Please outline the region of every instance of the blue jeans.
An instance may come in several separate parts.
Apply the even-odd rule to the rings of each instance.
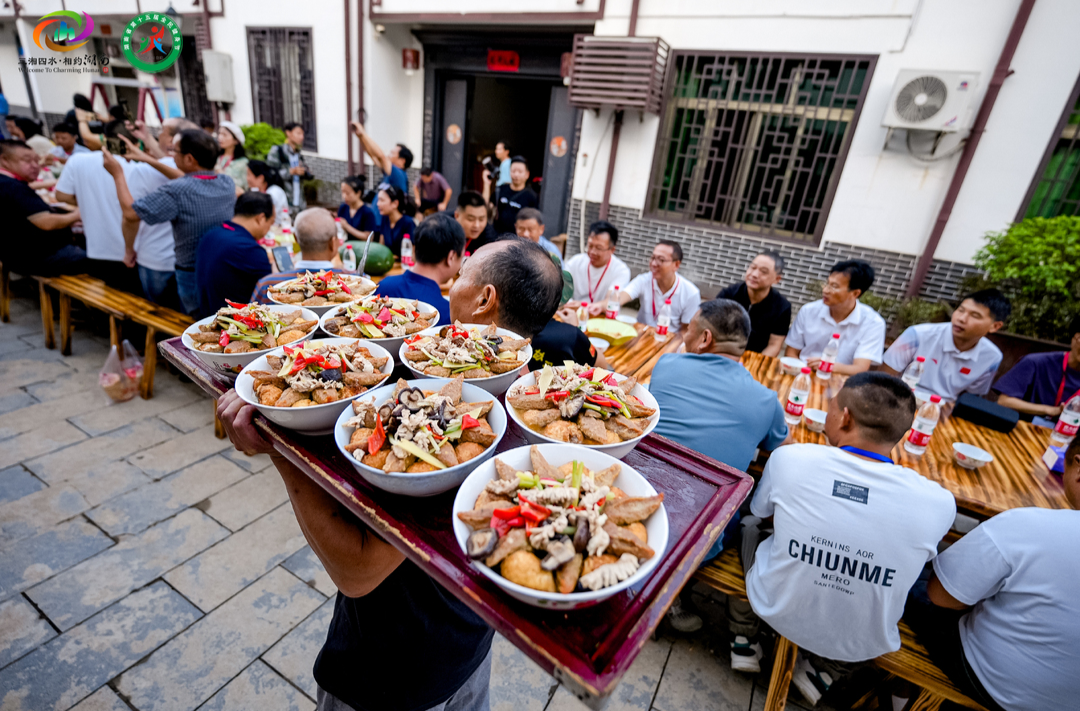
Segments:
[[[175,272],[155,270],[139,265],[138,270],[139,279],[146,297],[155,303],[164,304],[169,301],[175,302],[175,296],[176,288],[174,276]]]
[[[189,315],[197,315],[200,311],[200,295],[195,272],[178,269],[175,271],[176,285],[180,301],[184,311]]]

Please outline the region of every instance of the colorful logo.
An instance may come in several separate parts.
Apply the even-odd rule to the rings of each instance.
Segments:
[[[81,17],[77,12],[67,11],[57,11],[44,16],[34,30],[34,40],[39,48],[63,52],[73,51],[87,44],[95,25],[91,16],[84,12]],[[49,34],[50,26],[57,24],[50,38]],[[40,43],[43,36],[45,40],[45,47]],[[67,42],[66,46],[58,43],[63,41]],[[81,25],[82,31],[78,31]]]
[[[138,16],[126,25],[122,38],[122,49],[129,62],[136,68],[149,73],[161,72],[174,64],[179,58],[182,48],[182,35],[179,27],[173,19],[164,13],[152,13],[148,12]]]

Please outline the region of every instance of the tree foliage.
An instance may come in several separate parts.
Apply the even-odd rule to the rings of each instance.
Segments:
[[[244,147],[247,155],[250,159],[265,160],[267,154],[272,146],[285,143],[286,138],[284,132],[265,123],[256,123],[256,124],[241,126],[245,137],[245,143]]]

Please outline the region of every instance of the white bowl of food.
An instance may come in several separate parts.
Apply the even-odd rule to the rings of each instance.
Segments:
[[[338,418],[334,433],[337,447],[362,477],[372,485],[395,494],[418,497],[433,496],[457,487],[470,472],[493,455],[507,428],[506,412],[495,397],[483,389],[457,379],[420,379],[384,385],[356,399]],[[451,440],[444,444],[432,437],[416,438],[417,429],[404,424],[401,417],[410,398],[415,409],[410,411],[413,415],[420,413],[441,429],[444,421]],[[404,460],[395,454],[390,440],[402,435],[412,437]],[[440,420],[437,401],[416,398],[415,392],[448,396],[449,400]],[[437,454],[423,444],[437,442],[441,445]],[[369,439],[377,433],[379,424],[385,425],[375,444]],[[455,421],[471,426],[464,429],[454,428]],[[464,414],[474,418],[479,424],[465,422]],[[461,433],[455,438],[455,429]]]
[[[403,342],[399,350],[400,362],[419,378],[450,378],[460,373],[468,383],[478,386],[494,395],[502,395],[520,374],[521,369],[528,364],[532,356],[531,342],[508,330],[489,325],[462,324],[458,323],[424,330]],[[476,349],[484,349],[489,355],[499,350],[499,360],[492,364],[483,361]],[[445,351],[461,361],[439,360]],[[428,358],[424,350],[436,356],[434,361]],[[464,353],[451,350],[460,348]],[[481,340],[487,345],[478,345]],[[463,344],[455,347],[460,340]],[[473,362],[465,362],[466,357]],[[459,334],[468,334],[467,338]]]
[[[312,337],[318,325],[319,317],[313,310],[292,306],[246,304],[239,307],[225,306],[214,315],[195,322],[182,333],[182,343],[210,368],[234,379],[245,366],[274,348],[285,345],[295,345]],[[221,339],[224,333],[231,333],[224,346]],[[270,329],[260,328],[257,324],[270,322]],[[246,324],[242,320],[253,319]]]
[[[811,431],[820,433],[824,432],[827,413],[823,410],[811,408],[805,408],[803,414],[806,427]]]
[[[371,341],[385,348],[396,358],[405,338],[438,325],[440,320],[440,313],[436,307],[416,300],[370,295],[357,302],[336,306],[322,315],[319,326],[323,332],[335,337],[360,338]],[[392,320],[379,319],[379,315],[388,315]],[[390,335],[391,331],[400,335]],[[382,314],[385,307],[387,314]]]
[[[268,291],[268,297],[274,304],[301,306],[313,310],[320,316],[342,304],[359,300],[375,291],[376,283],[369,279],[353,274],[331,271],[309,272],[292,279],[281,282],[270,287]]]
[[[795,376],[800,374],[803,367],[807,365],[803,360],[793,357],[782,357],[780,360],[780,367],[783,374]]]
[[[571,610],[589,607],[642,583],[657,566],[667,547],[669,530],[663,498],[639,472],[603,452],[570,444],[547,444],[521,447],[505,451],[479,465],[461,484],[452,508],[455,539],[480,572],[512,597],[533,606],[555,610]],[[549,508],[575,494],[562,485],[576,476],[590,478],[589,492],[582,496],[577,488],[581,511]],[[527,533],[514,518],[527,516],[541,520]],[[489,524],[493,517],[506,532],[502,537]],[[597,526],[600,512],[607,514],[607,522]],[[601,531],[608,537],[606,545],[595,535]],[[498,497],[491,489],[510,492]],[[564,520],[575,529],[562,528]],[[544,480],[552,485],[539,488]],[[574,462],[581,463],[576,474]],[[533,487],[514,489],[523,484]]]
[[[234,386],[239,396],[273,422],[286,428],[305,434],[327,434],[332,432],[339,415],[356,398],[383,383],[393,370],[393,360],[386,350],[376,344],[357,339],[329,338],[305,342],[294,348],[286,346],[259,357],[242,370]],[[302,356],[301,369],[295,373],[284,371],[295,366]],[[336,360],[338,368],[324,368],[322,364],[334,365]],[[322,363],[314,362],[320,356],[324,357]],[[346,362],[341,373],[343,355]]]
[[[953,454],[954,458],[958,465],[964,468],[974,470],[986,465],[994,460],[993,455],[986,451],[973,445],[957,442],[952,444]]]
[[[591,398],[598,402],[612,399],[599,392],[619,393],[614,397],[623,399],[631,418],[609,405],[599,405],[585,397],[563,397],[562,383],[567,382],[565,366],[548,366],[520,377],[507,390],[506,404],[510,417],[522,431],[527,441],[538,444],[553,443],[579,444],[617,458],[625,457],[647,435],[658,425],[660,415],[657,401],[644,386],[622,375],[594,367],[574,364],[575,378],[589,376],[585,389],[598,393]],[[541,394],[541,379],[548,370],[553,376]],[[617,384],[629,383],[625,386],[610,386],[611,381]],[[597,413],[600,418],[585,413]]]

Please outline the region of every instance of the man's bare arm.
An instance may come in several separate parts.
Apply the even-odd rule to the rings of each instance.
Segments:
[[[42,212],[26,217],[36,228],[46,231],[51,231],[65,228],[70,226],[80,220],[80,214],[77,208],[69,212],[61,214],[61,213]]]
[[[385,175],[390,175],[393,165],[389,158],[377,143],[366,133],[366,129],[358,122],[354,121],[351,124],[355,133],[360,140],[362,145],[375,164],[380,167]]]
[[[762,352],[763,355],[776,358],[780,356],[781,348],[785,339],[785,335],[775,334],[771,334],[767,346]]]
[[[1022,413],[1047,417],[1056,417],[1061,414],[1063,407],[1059,406],[1042,405],[1025,401],[1019,398],[1014,397],[1001,394],[997,401],[998,404],[1015,410]]]
[[[952,596],[944,587],[935,574],[931,576],[928,586],[928,597],[933,604],[940,607],[957,610],[964,610],[970,607]]]
[[[75,195],[62,192],[58,191],[55,191],[55,196],[58,202],[62,202],[74,206],[78,206],[77,199]]]

